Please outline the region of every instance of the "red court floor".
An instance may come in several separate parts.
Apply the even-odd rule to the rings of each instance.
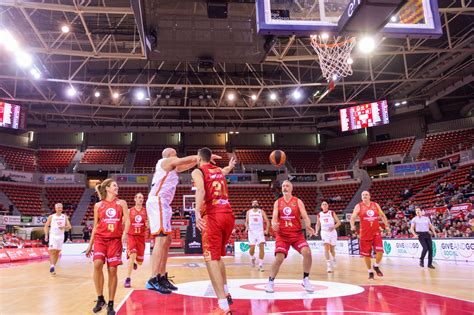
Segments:
[[[323,291],[325,286],[315,285],[316,291],[313,298],[301,298],[289,299],[295,291],[295,285],[286,292],[287,296],[277,300],[271,299],[234,299],[234,303],[231,308],[233,314],[404,314],[451,315],[474,314],[474,303],[467,301],[395,287],[387,285],[361,286],[362,292],[349,295],[324,298],[318,295],[319,290]],[[118,310],[118,315],[179,314],[205,314],[216,307],[216,298],[176,294],[166,295],[161,295],[155,292],[144,290],[133,290]],[[286,290],[281,286],[279,291],[277,286],[277,292]]]

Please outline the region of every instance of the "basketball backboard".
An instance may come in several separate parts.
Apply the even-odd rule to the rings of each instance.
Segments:
[[[258,30],[260,34],[291,35],[309,35],[324,31],[329,32],[336,33],[338,29],[338,22],[340,17],[344,12],[351,1],[359,1],[357,0],[256,0]],[[439,37],[442,33],[438,8],[437,0],[408,0],[407,4],[403,6],[399,12],[382,30],[383,35],[389,37],[410,37],[414,38],[425,37]]]

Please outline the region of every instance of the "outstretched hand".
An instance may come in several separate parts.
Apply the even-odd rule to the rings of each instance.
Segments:
[[[229,162],[229,166],[233,168],[236,166],[237,162],[236,158],[234,157],[232,157]]]
[[[218,155],[212,154],[211,158],[211,162],[212,164],[216,164],[216,163],[215,159],[216,160],[222,159],[222,157]]]

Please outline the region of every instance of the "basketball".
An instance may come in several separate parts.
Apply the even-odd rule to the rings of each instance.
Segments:
[[[277,167],[280,167],[284,165],[286,161],[286,155],[284,151],[279,150],[275,150],[273,151],[272,151],[269,157],[270,163]]]

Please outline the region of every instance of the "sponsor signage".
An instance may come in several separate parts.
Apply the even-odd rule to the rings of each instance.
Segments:
[[[33,225],[44,225],[46,222],[48,218],[47,216],[34,216],[33,215],[32,220]]]
[[[454,216],[455,217],[459,217],[464,216],[464,215],[472,210],[472,204],[470,203],[467,203],[463,204],[453,205],[449,210],[450,214]]]
[[[339,254],[349,254],[349,247],[348,240],[341,240],[337,241],[335,251]],[[248,242],[234,242],[235,254],[241,254],[248,253],[250,247]],[[317,240],[313,241],[307,241],[309,246],[313,253],[318,252],[324,252],[324,247],[322,240]],[[264,249],[266,253],[273,253],[275,249],[275,241],[267,241],[265,244]],[[291,246],[289,253],[297,253]],[[258,247],[256,247],[256,251],[258,251]]]
[[[413,173],[426,172],[431,170],[431,162],[423,162],[419,163],[414,163],[395,165],[394,168],[394,174],[400,174]]]
[[[2,171],[1,172],[2,176],[9,177],[12,181],[17,182],[32,182],[33,180],[33,173],[22,172],[18,171],[4,170]]]
[[[17,225],[21,224],[21,216],[3,216],[3,224],[6,225]]]
[[[174,226],[188,226],[189,224],[189,220],[185,219],[173,219],[175,220],[171,220],[171,225]]]
[[[147,185],[148,183],[148,176],[146,175],[117,175],[116,177],[116,181],[119,183],[139,184],[142,184]]]
[[[332,181],[343,180],[352,179],[353,177],[353,171],[340,171],[342,172],[338,172],[328,173],[324,174],[324,180],[327,181]]]
[[[359,165],[362,166],[371,166],[376,165],[376,159],[374,158],[366,158],[368,159],[361,160],[359,161]]]
[[[467,262],[474,262],[474,239],[470,238],[462,238],[460,239],[433,239],[433,259],[436,260],[462,261]],[[391,239],[385,239],[383,242],[384,252],[387,257],[398,257],[413,258],[420,259],[422,248],[418,240],[414,239],[413,240]]]
[[[32,221],[32,217],[30,216],[22,216],[21,218],[21,222],[24,223],[31,223]]]
[[[187,226],[185,244],[185,254],[201,254],[202,252],[202,242],[201,233],[197,227],[196,226],[195,217],[194,213],[195,212],[191,213],[191,221],[189,225]]]
[[[73,174],[46,174],[43,176],[43,180],[45,184],[70,184],[75,183],[75,175]]]

